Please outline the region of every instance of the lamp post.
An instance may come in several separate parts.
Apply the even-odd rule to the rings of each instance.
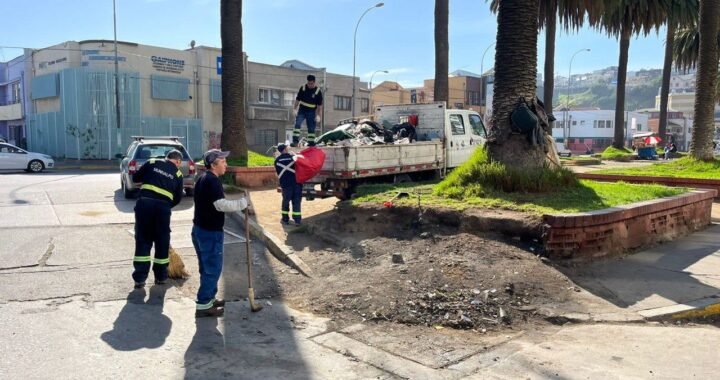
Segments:
[[[372,103],[372,92],[373,88],[372,84],[373,82],[373,78],[376,73],[381,72],[387,74],[390,72],[387,70],[377,70],[371,75],[369,84],[370,90],[370,96],[369,103],[369,107],[374,107],[374,105]]]
[[[493,43],[487,47],[484,52],[481,59],[481,77],[484,76],[484,59],[485,55],[489,50],[490,48],[496,44],[497,43]]]
[[[356,82],[355,80],[356,64],[356,41],[357,31],[360,23],[363,17],[370,11],[375,8],[379,8],[385,5],[381,2],[369,8],[362,14],[358,20],[354,33],[353,42],[353,67],[352,86],[351,109],[351,115],[354,119],[355,115]]]
[[[487,96],[486,87],[487,87],[484,80],[484,59],[485,55],[489,50],[492,47],[497,43],[494,42],[487,47],[484,52],[481,59],[481,73],[480,71],[481,79],[482,90],[481,92],[483,95],[483,108],[484,106],[483,115],[483,122],[486,122],[487,106]]]
[[[572,63],[576,55],[582,52],[589,52],[592,50],[588,48],[586,49],[581,49],[575,52],[571,58],[569,66],[567,99],[566,104],[566,109],[565,113],[567,116],[564,120],[564,124],[566,120],[568,125],[564,125],[564,129],[563,127],[565,148],[568,148],[568,143],[570,131],[570,116],[569,112],[570,108],[569,109],[571,90],[571,73]]]

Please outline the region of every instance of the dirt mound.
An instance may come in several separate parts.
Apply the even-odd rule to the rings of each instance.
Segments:
[[[566,301],[574,286],[566,277],[544,263],[517,237],[490,232],[465,233],[460,231],[461,225],[450,226],[427,223],[418,228],[411,218],[373,214],[368,217],[363,211],[354,214],[345,210],[315,222],[313,230],[332,236],[339,248],[329,249],[318,244],[298,253],[313,269],[315,278],[309,279],[291,275],[281,275],[285,297],[296,307],[333,317],[340,325],[370,320],[397,322],[407,324],[482,330],[492,330],[543,319],[542,308]],[[298,234],[296,242],[304,238]]]

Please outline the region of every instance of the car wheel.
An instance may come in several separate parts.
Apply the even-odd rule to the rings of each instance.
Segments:
[[[132,191],[128,190],[124,182],[122,182],[122,188],[123,194],[126,199],[130,199],[134,198],[135,194],[134,191]]]
[[[185,188],[184,191],[186,195],[186,196],[191,197],[194,195],[194,189],[192,188]]]
[[[33,173],[37,173],[41,172],[44,168],[44,164],[39,160],[33,160],[29,162],[27,170]]]

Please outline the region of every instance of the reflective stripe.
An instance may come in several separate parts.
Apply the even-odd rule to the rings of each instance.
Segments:
[[[149,162],[150,164],[154,164],[156,161],[156,159],[154,158],[150,159]]]
[[[293,134],[294,135],[300,135],[301,133],[300,129],[294,129]]]
[[[214,299],[209,302],[210,303],[202,304],[196,303],[196,310],[206,310],[212,308],[215,299]]]
[[[176,174],[178,177],[182,177],[183,175],[181,171],[179,169]]]
[[[149,256],[134,256],[133,262],[149,262],[151,261],[151,257]]]
[[[314,108],[317,106],[314,104],[312,104],[301,101],[299,101],[299,104],[304,106],[308,108]]]
[[[292,212],[292,215],[295,216],[301,216],[301,212]]]
[[[281,211],[281,214],[284,215],[288,215],[289,213],[289,211]]]
[[[315,134],[313,133],[308,133],[307,136],[309,138],[314,138],[315,136]]]
[[[160,259],[154,258],[153,261],[154,263],[159,264],[169,264],[170,260],[169,258],[164,259]]]
[[[168,191],[153,185],[147,184],[142,184],[141,189],[152,191],[165,196],[168,197],[172,202],[173,198],[173,194],[172,193]]]

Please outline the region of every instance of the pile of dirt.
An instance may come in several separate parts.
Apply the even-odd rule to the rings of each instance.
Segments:
[[[363,321],[388,321],[406,324],[488,331],[543,320],[548,314],[544,311],[568,299],[574,288],[573,283],[528,249],[520,248],[524,245],[519,239],[491,232],[465,233],[458,228],[428,224],[419,229],[396,223],[397,218],[374,217],[369,219],[353,217],[353,228],[344,228],[350,215],[345,211],[325,218],[315,224],[318,231],[335,231],[336,247],[318,243],[297,253],[313,270],[314,278],[310,279],[287,273],[279,275],[284,296],[294,307],[332,317],[340,326]],[[316,237],[296,233],[291,239],[298,245],[305,244],[301,240]]]

